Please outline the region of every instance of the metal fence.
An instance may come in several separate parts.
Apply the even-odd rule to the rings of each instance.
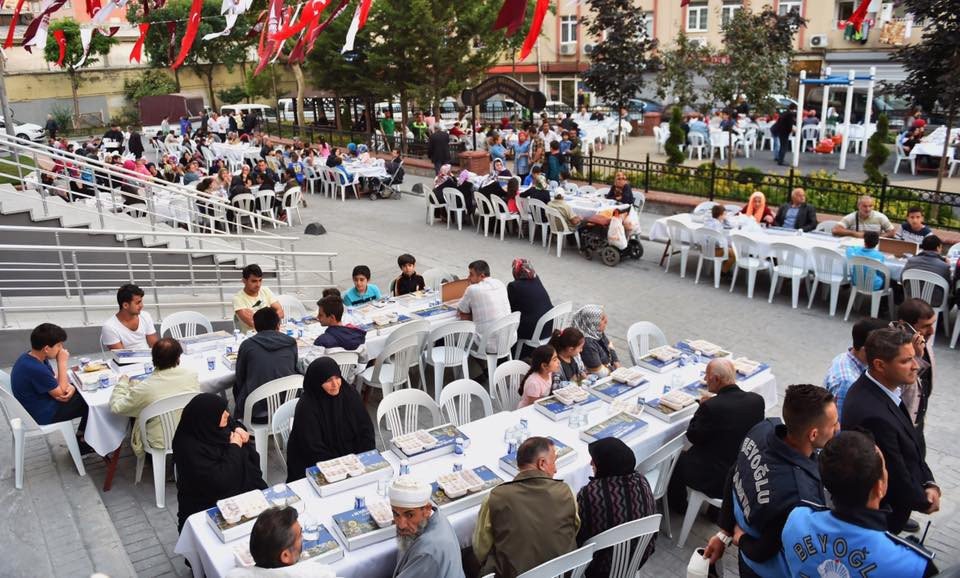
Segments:
[[[843,215],[855,211],[858,197],[868,194],[877,200],[877,209],[885,214],[894,222],[905,221],[909,207],[918,206],[924,211],[926,224],[943,229],[960,230],[960,194],[889,184],[873,184],[840,180],[824,170],[804,175],[791,169],[785,174],[768,174],[755,168],[727,169],[708,162],[696,167],[651,162],[648,154],[645,161],[626,161],[590,155],[585,158],[585,176],[590,184],[611,183],[616,172],[623,171],[634,188],[689,195],[712,200],[739,201],[746,202],[754,191],[762,191],[766,196],[768,205],[776,206],[788,201],[792,189],[799,187],[805,190],[808,202],[815,206],[819,212]]]

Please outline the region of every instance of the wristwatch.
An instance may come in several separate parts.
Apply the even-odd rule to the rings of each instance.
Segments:
[[[718,539],[723,543],[725,547],[729,547],[733,541],[732,537],[722,532],[716,532],[718,533],[714,536]]]

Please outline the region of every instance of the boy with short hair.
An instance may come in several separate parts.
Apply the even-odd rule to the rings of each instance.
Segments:
[[[368,266],[362,265],[357,265],[352,272],[352,276],[354,283],[354,287],[347,291],[343,296],[343,303],[348,306],[354,306],[380,299],[381,295],[379,288],[376,285],[369,283],[371,272]]]
[[[366,332],[361,329],[341,324],[344,308],[343,303],[338,296],[325,296],[319,301],[317,318],[321,325],[326,328],[324,332],[316,338],[313,345],[326,348],[341,348],[351,351],[356,350],[364,344]]]
[[[425,289],[425,282],[423,277],[415,271],[416,259],[411,255],[406,253],[399,256],[397,260],[401,273],[394,281],[394,296],[400,296]]]
[[[896,238],[902,240],[915,242],[920,244],[924,238],[933,233],[929,226],[924,223],[924,215],[921,206],[911,206],[908,210],[906,221],[902,224],[899,232],[897,233]]]

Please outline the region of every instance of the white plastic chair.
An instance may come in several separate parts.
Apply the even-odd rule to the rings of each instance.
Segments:
[[[506,201],[497,196],[493,195],[490,197],[495,217],[500,228],[500,238],[503,242],[506,228],[508,223],[516,222],[518,235],[522,239],[523,235],[522,221],[519,214],[510,212]]]
[[[425,192],[424,195],[426,207],[426,224],[433,226],[436,219],[434,216],[436,209],[445,209],[446,205],[437,198],[432,188]]]
[[[595,551],[595,544],[591,542],[580,548],[546,562],[517,576],[517,578],[581,578],[592,559]]]
[[[273,436],[275,447],[283,465],[283,470],[286,471],[286,454],[287,444],[293,424],[296,407],[299,401],[299,397],[285,402],[277,409],[272,418],[272,425],[270,433]],[[263,471],[264,478],[267,476],[267,472]]]
[[[960,337],[960,319],[954,324],[954,328],[950,343],[950,348],[955,350],[958,340]]]
[[[729,258],[729,249],[726,237],[720,232],[703,227],[694,232],[695,243],[700,247],[700,252],[695,279],[695,284],[698,284],[701,274],[704,261],[708,261],[713,265],[714,287],[719,289],[723,263]]]
[[[351,181],[346,181],[346,176],[342,172],[332,168],[331,173],[333,181],[333,186],[332,191],[334,198],[339,190],[341,201],[344,203],[348,189],[353,191],[356,197],[359,198],[359,194],[358,190],[359,184],[359,177],[355,173]]]
[[[640,359],[652,349],[668,344],[667,338],[660,328],[651,322],[645,321],[640,321],[632,324],[628,329],[626,338],[633,364],[637,365]]]
[[[14,459],[15,485],[16,489],[23,489],[25,439],[40,436],[45,436],[58,432],[62,435],[80,476],[86,475],[75,431],[71,420],[44,425],[39,425],[20,403],[13,394],[9,374],[0,370],[0,408],[13,433]],[[73,395],[81,395],[78,391]]]
[[[572,228],[557,210],[548,206],[546,209],[546,216],[550,231],[547,246],[547,253],[550,249],[555,236],[557,243],[557,258],[561,257],[563,247],[566,237],[572,235],[576,242],[579,251],[581,244],[578,229]]]
[[[286,319],[292,318],[299,321],[308,315],[307,311],[302,302],[298,297],[290,295],[282,294],[275,297],[282,307]]]
[[[916,175],[916,156],[912,156],[905,151],[902,143],[898,137],[895,144],[896,155],[894,167],[894,174],[897,174],[901,163],[905,161],[909,163],[912,175]]]
[[[531,367],[525,361],[512,360],[499,365],[494,372],[490,382],[491,396],[496,399],[500,411],[512,411],[516,409],[521,397],[519,390],[522,380]]]
[[[199,328],[203,328],[205,333],[213,333],[212,323],[201,313],[193,311],[181,311],[167,316],[162,320],[160,331],[160,338],[164,337],[169,332],[171,337],[178,340],[187,337],[193,337],[197,335]]]
[[[546,247],[549,234],[549,222],[547,221],[546,214],[549,206],[538,199],[531,198],[528,202],[528,208],[531,219],[529,229],[530,243],[534,243],[537,229],[541,230],[542,245]]]
[[[472,379],[458,379],[446,385],[439,397],[438,404],[445,415],[446,420],[458,427],[472,421],[472,415],[471,411],[473,398],[479,398],[483,413],[483,418],[492,415],[493,411],[491,397],[484,387]]]
[[[234,195],[231,201],[231,205],[238,210],[234,211],[234,225],[238,234],[243,226],[244,217],[249,221],[251,229],[258,230],[260,227],[256,205],[256,199],[253,194],[245,193]]]
[[[863,257],[851,257],[847,263],[851,284],[851,289],[844,321],[847,321],[857,298],[861,294],[870,296],[871,302],[871,317],[876,318],[879,312],[880,301],[885,295],[888,299],[889,314],[893,320],[894,308],[894,296],[890,286],[890,270],[886,265],[877,261]],[[883,286],[878,290],[873,289],[874,279],[877,274],[883,274]]]
[[[771,132],[771,125],[766,125],[761,128],[761,137],[759,149],[761,150],[765,148],[769,150],[773,150],[773,136]]]
[[[198,392],[189,392],[175,395],[155,401],[143,409],[138,416],[138,422],[141,440],[145,454],[137,457],[135,483],[140,483],[146,455],[150,455],[154,478],[156,506],[165,509],[166,456],[173,453],[172,442],[179,422],[181,410],[196,396]],[[147,425],[150,420],[158,420],[160,424],[162,433],[162,447],[156,448],[148,444]]]
[[[714,151],[719,151],[719,157],[721,161],[726,159],[725,155],[731,144],[731,133],[724,131],[711,131],[710,136],[710,149],[709,158],[713,159]]]
[[[303,388],[304,375],[294,374],[264,383],[251,392],[245,400],[243,416],[255,439],[255,444],[260,460],[261,471],[266,476],[268,460],[268,437],[272,429],[272,420],[278,408],[284,403],[297,395]],[[253,423],[252,419],[254,404],[265,400],[267,404],[267,423],[259,424]]]
[[[377,356],[374,366],[368,368],[361,373],[363,385],[382,389],[384,397],[405,386],[410,387],[409,369],[419,361],[421,342],[419,335],[407,335],[386,344],[383,351]]]
[[[393,437],[413,432],[421,428],[420,421],[420,410],[424,409],[430,414],[431,422],[426,427],[435,427],[443,424],[439,406],[430,396],[421,390],[413,389],[405,389],[390,393],[384,396],[377,409],[377,428],[383,447]],[[385,435],[380,423],[386,418],[386,431],[392,434],[388,439]]]
[[[552,329],[562,329],[568,326],[573,310],[573,303],[568,301],[556,305],[542,315],[538,320],[531,336],[529,339],[517,339],[514,356],[519,359],[521,351],[523,346],[534,348],[548,343],[551,337],[543,338],[540,337],[548,323],[552,323]]]
[[[814,263],[814,269],[813,282],[809,292],[808,309],[810,309],[816,295],[818,286],[821,282],[830,287],[830,317],[835,316],[841,286],[847,284],[849,280],[847,273],[847,262],[844,256],[833,250],[822,247],[813,247],[812,251]]]
[[[491,324],[484,333],[480,333],[478,339],[474,341],[475,346],[471,352],[470,356],[482,360],[486,360],[487,370],[487,375],[492,376],[499,360],[503,358],[512,359],[512,349],[517,340],[517,331],[520,321],[520,312],[514,312]]]
[[[421,358],[421,353],[425,347],[428,336],[431,330],[431,326],[430,322],[424,319],[416,319],[399,325],[389,334],[383,348],[391,346],[395,342],[410,336],[416,336],[418,340],[418,351],[417,356],[410,368],[414,365],[418,366],[420,377],[420,385],[421,389],[425,388],[425,381],[424,364]]]
[[[518,195],[515,200],[518,208],[520,221],[520,226],[521,236],[525,224],[527,224],[527,229],[529,230],[533,223],[529,208],[529,201],[532,200],[528,197],[522,197]]]
[[[949,298],[951,294],[950,283],[938,275],[931,272],[917,269],[909,269],[902,272],[900,281],[903,286],[906,298],[918,298],[930,304],[941,317],[945,336],[949,337],[951,335],[949,327],[949,317],[950,309]],[[932,303],[934,293],[938,287],[942,293],[940,306],[933,307]]]
[[[280,208],[284,213],[286,223],[290,226],[294,225],[293,218],[295,212],[297,220],[302,224],[302,218],[299,211],[299,207],[302,200],[302,192],[300,187],[293,187],[284,193],[281,203]]]
[[[730,293],[734,290],[739,270],[746,269],[748,277],[748,298],[752,299],[758,271],[769,271],[770,264],[763,254],[760,245],[750,238],[734,232],[731,236],[731,242],[734,248],[736,262],[730,286]]]
[[[642,563],[644,554],[651,539],[653,539],[661,524],[661,515],[656,514],[621,524],[594,536],[589,540],[595,544],[595,555],[607,549],[612,547],[612,557],[609,578],[635,578]]]
[[[422,276],[423,276],[426,287],[429,287],[436,291],[440,291],[441,287],[443,283],[453,281],[457,279],[455,275],[439,268],[433,268],[424,272]]]
[[[434,366],[434,397],[439,405],[442,397],[441,391],[444,387],[443,381],[445,369],[449,367],[455,370],[459,367],[463,378],[469,377],[468,363],[469,359],[469,353],[476,335],[476,325],[471,321],[456,321],[444,324],[431,331],[426,340],[426,346],[422,353],[424,363]],[[434,346],[438,342],[442,342],[442,345]]]
[[[772,303],[774,295],[778,292],[784,279],[790,278],[792,291],[792,308],[797,309],[801,281],[806,281],[809,289],[807,255],[802,249],[790,244],[776,242],[770,244],[770,261],[772,273],[770,292],[768,302]]]
[[[661,500],[664,523],[668,537],[672,539],[672,534],[667,493],[669,481],[683,447],[686,433],[682,433],[657,450],[637,466],[637,471],[643,474],[650,484],[654,500]]]
[[[205,222],[211,233],[215,233],[218,228],[218,225],[222,225],[224,231],[229,233],[229,223],[227,220],[226,206],[219,202],[212,202],[208,203],[204,203],[206,212],[198,211],[198,221],[202,227]]]
[[[708,504],[720,509],[722,505],[722,499],[712,498],[701,492],[688,487],[687,489],[688,497],[688,506],[682,524],[677,544],[678,548],[683,548],[691,530],[692,526],[699,514],[704,504]]]
[[[275,211],[273,207],[273,203],[275,198],[275,192],[271,190],[266,190],[264,191],[259,191],[255,196],[257,209],[257,213],[262,217],[267,217],[271,219],[276,219]]]
[[[490,221],[497,218],[494,208],[490,200],[482,194],[478,194],[475,198],[477,209],[476,215],[477,217],[476,230],[478,234],[482,225],[485,238],[489,233],[489,227]],[[496,234],[496,224],[494,224],[494,234]]]
[[[699,203],[698,203],[694,209],[691,213],[696,217],[704,218],[711,213],[713,207],[719,204],[719,203],[712,201],[704,201]]]
[[[669,244],[665,266],[665,272],[669,271],[673,253],[679,251],[680,255],[680,277],[684,279],[686,270],[688,256],[693,242],[693,234],[690,228],[683,223],[673,219],[667,219],[666,223],[668,228]]]
[[[355,386],[357,381],[357,377],[364,366],[362,365],[360,360],[365,356],[365,346],[361,345],[357,350],[346,350],[342,348],[333,348],[325,349],[322,355],[317,357],[329,357],[336,362],[340,370],[342,379],[347,383]]]
[[[849,126],[849,130],[846,136],[849,140],[849,145],[850,149],[854,150],[856,154],[861,154],[861,150],[866,141],[866,127],[859,124],[853,124]]]
[[[807,151],[809,145],[809,149],[815,149],[819,138],[819,125],[808,125],[801,128],[801,151]]]
[[[840,224],[840,221],[825,221],[818,223],[814,230],[821,233],[831,233],[836,225]]]
[[[458,230],[462,230],[462,224],[463,218],[466,212],[466,203],[462,192],[457,189],[450,187],[445,187],[442,192],[444,197],[447,219],[447,228],[449,229],[454,214],[456,215]],[[476,195],[478,197],[483,195]]]
[[[688,157],[691,159],[695,150],[699,160],[702,160],[703,154],[706,147],[706,139],[703,134],[695,132],[690,132],[687,137],[688,147]]]
[[[638,218],[642,213],[645,206],[646,198],[644,192],[638,190],[633,192],[634,197],[634,201],[633,205],[637,212]]]

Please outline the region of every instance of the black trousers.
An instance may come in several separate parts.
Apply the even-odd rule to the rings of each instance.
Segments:
[[[81,434],[85,431],[88,413],[88,407],[82,396],[79,392],[75,392],[73,396],[67,402],[59,404],[54,414],[53,423],[70,420],[80,417],[81,421],[78,428],[78,433]]]

